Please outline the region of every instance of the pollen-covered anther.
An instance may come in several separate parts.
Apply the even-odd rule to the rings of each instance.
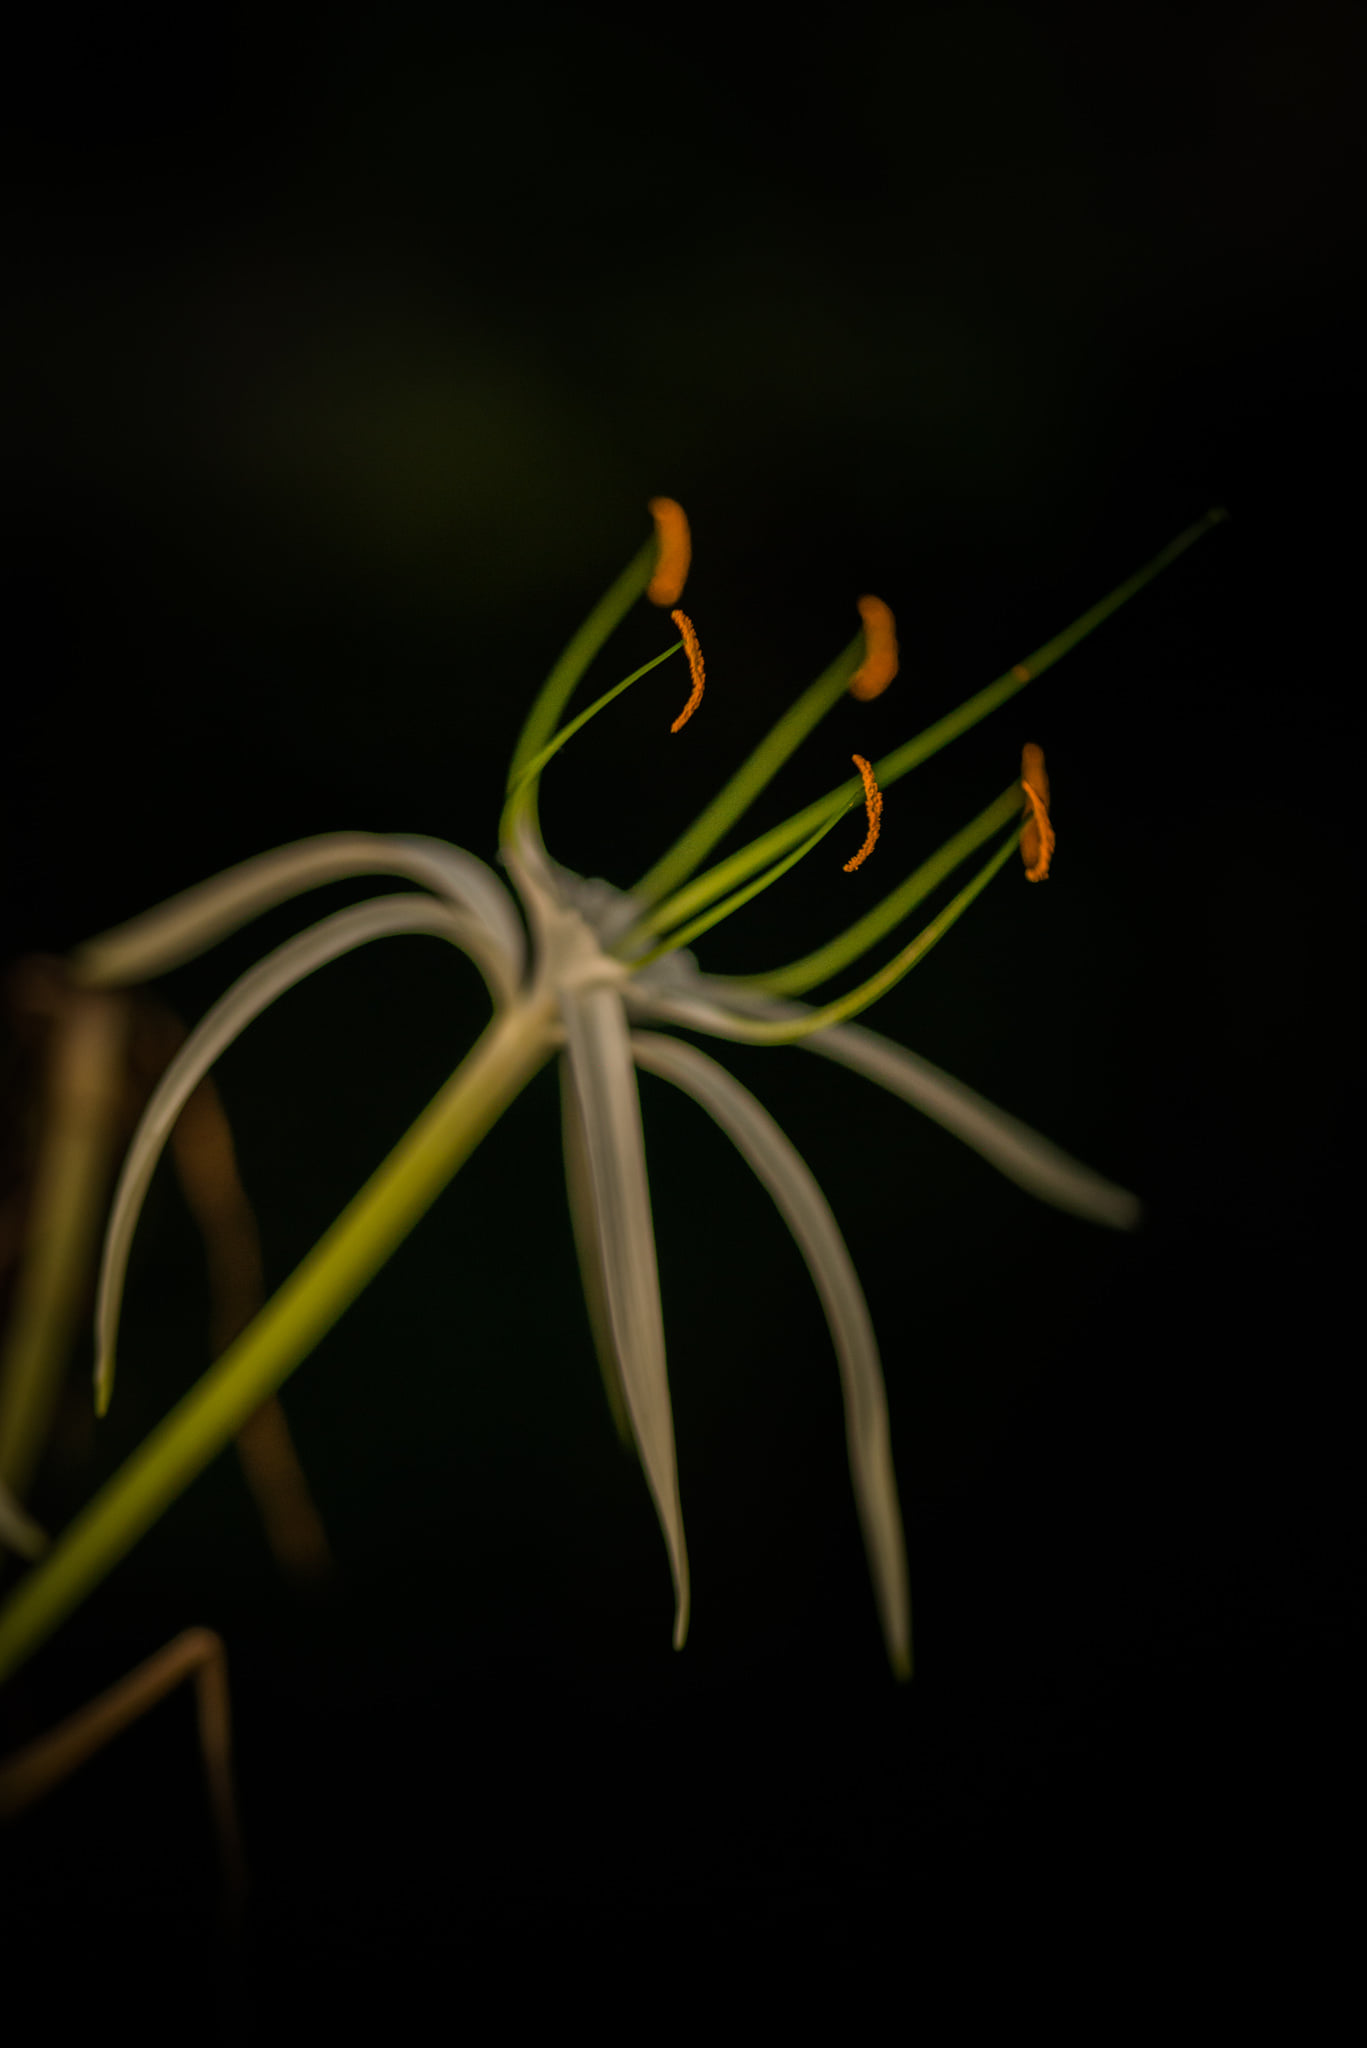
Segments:
[[[858,608],[864,628],[865,653],[863,661],[852,677],[848,686],[850,694],[860,701],[868,701],[879,696],[898,673],[899,653],[893,612],[884,601],[871,594],[858,598]]]
[[[704,689],[704,665],[697,634],[692,622],[682,610],[676,609],[671,612],[671,618],[681,635],[692,678],[692,691],[684,707],[671,726],[671,733],[676,733],[687,723],[702,700]]]
[[[1036,743],[1026,743],[1022,752],[1022,788],[1030,811],[1021,834],[1020,847],[1028,881],[1039,882],[1047,877],[1056,841],[1048,813],[1050,790],[1042,749]]]
[[[871,765],[867,759],[856,754],[851,757],[863,781],[867,821],[867,833],[863,844],[854,857],[844,865],[844,872],[851,873],[860,867],[873,851],[879,837],[883,804],[883,797],[877,785]]]
[[[655,497],[648,501],[648,508],[656,527],[657,562],[645,594],[651,603],[662,608],[671,608],[677,605],[685,585],[691,563],[691,538],[689,524],[682,507],[669,497]]]

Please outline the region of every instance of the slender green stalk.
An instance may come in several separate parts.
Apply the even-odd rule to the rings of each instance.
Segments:
[[[1023,661],[874,765],[877,782],[883,790],[998,708],[1065,655],[1228,514],[1217,507],[1181,533],[1145,565]],[[830,815],[831,805],[859,795],[862,784],[855,777],[847,780],[687,884],[686,878],[721,832],[714,833],[704,846],[697,825],[648,874],[634,892],[652,903],[671,888],[669,926],[682,922],[785,853]],[[774,738],[770,735],[699,822],[700,826],[732,792],[745,790],[752,766]],[[835,675],[836,665],[806,694],[810,696]],[[721,831],[740,814],[734,800]],[[768,778],[756,775],[757,789]]]
[[[520,1003],[494,1020],[455,1073],[310,1254],[243,1332],[120,1468],[22,1581],[0,1613],[0,1681],[25,1661],[96,1586],[320,1341],[384,1264],[518,1093],[552,1054],[552,997]]]

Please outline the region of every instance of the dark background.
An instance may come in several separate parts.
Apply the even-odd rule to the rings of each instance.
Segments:
[[[1029,737],[1049,755],[1060,853],[1044,890],[1010,872],[870,1019],[1146,1198],[1148,1228],[1125,1242],[1039,1206],[890,1096],[797,1051],[722,1054],[784,1124],[828,1191],[865,1284],[884,1353],[913,1581],[919,1668],[909,1690],[887,1676],[852,1508],[834,1364],[814,1293],[774,1211],[700,1113],[647,1078],[643,1090],[695,1604],[688,1649],[672,1653],[667,1565],[643,1485],[614,1442],[587,1337],[563,1197],[554,1070],[535,1083],[284,1397],[341,1569],[333,1600],[304,1606],[279,1586],[234,1460],[223,1458],[8,1691],[8,1741],[52,1721],[192,1621],[227,1638],[254,1900],[248,1978],[258,2032],[443,2008],[499,1990],[506,2006],[749,1975],[773,2005],[825,1971],[914,2000],[939,1928],[984,1942],[1046,1901],[1073,1938],[1085,1909],[1130,1930],[1151,1981],[1230,1912],[1244,1939],[1310,1913],[1332,1958],[1350,1728],[1360,1716],[1361,1541],[1349,1416],[1347,1125],[1358,1087],[1348,988],[1360,870],[1347,613],[1359,574],[1350,303],[1360,283],[1362,12],[1308,0],[1081,15],[1043,7],[845,7],[816,34],[531,8],[505,28],[400,9],[355,28],[200,10],[192,33],[121,20],[21,45],[11,78],[8,635],[2,949],[56,951],[262,847],[337,827],[437,833],[492,859],[502,774],[530,695],[569,632],[647,532],[644,499],[667,491],[691,513],[708,702],[676,742],[674,664],[600,722],[546,778],[547,842],[572,867],[630,883],[851,631],[860,590],[895,607],[904,668],[887,698],[835,713],[764,800],[761,824],[830,786],[854,747],[877,755],[1029,652],[1214,503],[1232,518],[1025,696],[889,794],[883,847],[854,881],[823,853],[701,951],[721,971],[776,965],[838,928],[1002,788]],[[484,1021],[482,985],[448,950],[409,938],[339,963],[263,1019],[219,1071],[275,1282],[286,1275],[442,1081]],[[94,1987],[101,2013],[178,2014],[167,1986],[200,1982],[215,1876],[188,1701],[179,1697],[29,1817],[6,1841],[8,1958],[56,2024]],[[49,1470],[34,1504],[61,1522],[204,1363],[203,1257],[170,1182],[158,1183],[134,1260],[116,1405],[88,1453]],[[162,985],[190,1019],[270,944],[371,888],[358,883],[274,914]],[[643,612],[603,657],[604,685],[662,644]]]

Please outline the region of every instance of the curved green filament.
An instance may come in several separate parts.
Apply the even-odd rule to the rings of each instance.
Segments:
[[[969,907],[1019,844],[1020,830],[1012,832],[978,872],[904,950],[853,991],[795,1020],[764,1021],[729,1017],[727,1036],[746,1043],[767,1044],[792,1043],[860,1013],[892,988],[911,971]]]
[[[648,583],[654,571],[658,555],[657,539],[653,536],[638,551],[571,638],[548,675],[525,720],[510,764],[509,785],[520,777],[530,759],[552,735],[564,707],[590,663]]]
[[[699,863],[747,809],[800,744],[844,694],[863,657],[864,641],[861,631],[789,708],[697,819],[630,892],[636,899],[655,905],[693,873]],[[785,842],[785,847],[804,835],[799,832]],[[750,874],[762,861],[745,870]]]
[[[673,935],[642,958],[634,959],[623,953],[623,945],[652,928],[650,919],[635,927],[627,940],[614,949],[621,957],[627,957],[634,971],[647,967],[666,954],[690,943],[704,932],[725,919],[770,886],[814,848],[852,808],[851,804],[843,807],[795,850],[756,879],[676,931]]]
[[[589,665],[647,585],[655,569],[659,553],[658,535],[654,535],[641,547],[568,642],[542,686],[523,725],[510,764],[508,783],[510,789],[522,779],[525,769],[552,736],[562,712]],[[535,787],[533,783],[521,799],[527,823],[537,827]],[[510,822],[505,808],[504,823]]]
[[[712,977],[720,981],[734,980],[751,989],[774,995],[798,995],[843,971],[894,928],[957,867],[1021,811],[1021,786],[1016,780],[995,801],[946,842],[876,906],[830,942],[786,967],[743,977]]]
[[[506,804],[500,826],[500,841],[508,839],[515,818],[523,805],[530,801],[535,784],[547,763],[578,731],[628,688],[683,647],[681,638],[608,690],[566,725],[515,774],[510,771]]]

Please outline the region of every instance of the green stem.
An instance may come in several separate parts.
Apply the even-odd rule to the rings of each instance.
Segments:
[[[495,1019],[445,1086],[321,1240],[248,1327],[117,1471],[18,1586],[0,1613],[0,1681],[25,1661],[102,1580],[321,1340],[397,1248],[503,1112],[552,1054],[552,1001],[544,997],[519,1003]]]

